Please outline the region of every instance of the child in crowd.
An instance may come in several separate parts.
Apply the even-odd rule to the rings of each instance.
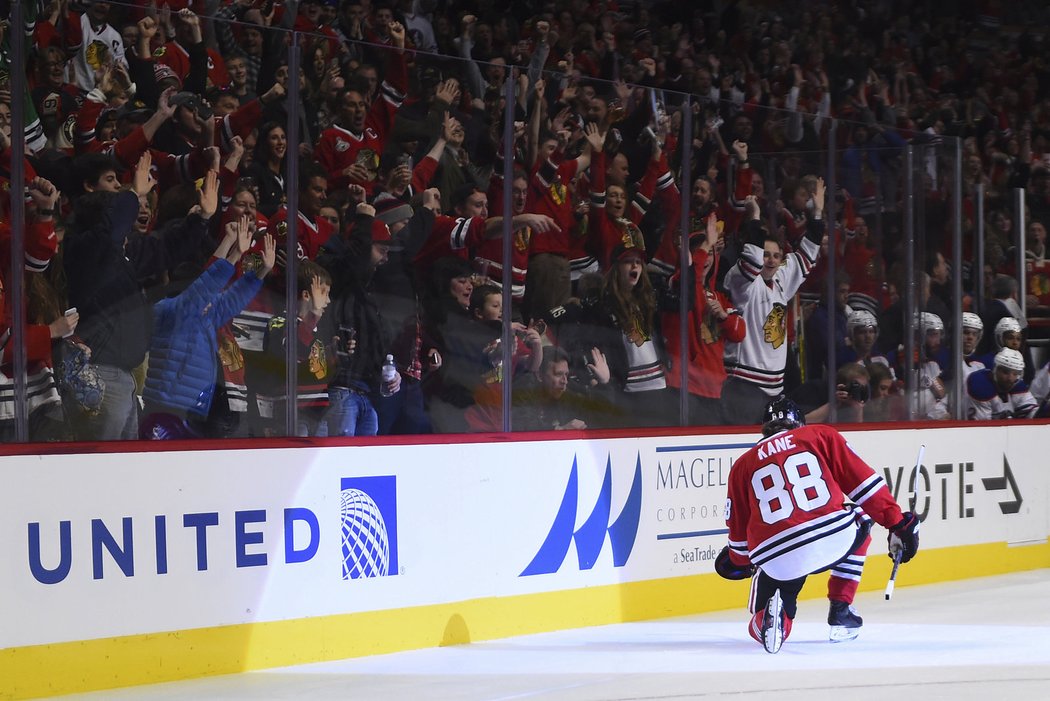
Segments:
[[[293,334],[297,344],[297,415],[296,436],[328,436],[327,426],[323,419],[328,403],[327,386],[332,374],[336,352],[352,353],[356,345],[356,339],[348,338],[343,341],[343,348],[337,350],[342,338],[326,334],[322,330],[322,317],[330,302],[331,278],[327,270],[312,261],[301,260],[298,267],[297,286],[298,307],[294,329],[288,322],[288,314],[274,316],[268,325],[265,347],[267,353],[283,360],[288,340]],[[273,397],[273,416],[279,429],[281,425],[280,419],[287,409],[284,391],[277,391]],[[283,362],[277,362],[274,367],[283,367]]]

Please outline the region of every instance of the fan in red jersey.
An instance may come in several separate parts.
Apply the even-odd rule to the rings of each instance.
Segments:
[[[831,570],[828,587],[830,638],[832,642],[854,639],[863,622],[851,605],[858,587],[868,546],[872,519],[889,530],[890,555],[900,549],[902,562],[908,562],[918,550],[919,519],[910,512],[902,513],[882,478],[852,450],[847,442],[833,427],[821,425],[806,426],[802,413],[791,400],[781,395],[766,407],[763,439],[734,463],[729,479],[726,515],[729,542],[716,559],[715,571],[726,579],[752,578],[749,633],[771,653],[776,653],[790,633],[798,595],[808,575]]]

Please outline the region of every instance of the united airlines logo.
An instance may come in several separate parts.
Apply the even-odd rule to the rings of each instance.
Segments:
[[[616,520],[610,523],[612,508],[612,478],[611,455],[608,460],[603,482],[596,501],[588,517],[578,530],[574,530],[577,516],[578,492],[578,469],[575,457],[562,500],[549,533],[533,559],[520,576],[556,573],[562,566],[571,543],[575,542],[580,570],[589,570],[594,566],[603,547],[607,536],[611,546],[614,567],[622,567],[628,562],[636,539],[641,510],[642,492],[640,453],[637,460],[632,484],[626,501]]]
[[[341,484],[342,576],[343,580],[394,575],[398,574],[396,484],[395,476],[342,478]]]

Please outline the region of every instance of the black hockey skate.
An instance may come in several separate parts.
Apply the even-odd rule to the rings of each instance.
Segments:
[[[828,622],[830,629],[829,638],[831,642],[841,642],[851,640],[857,637],[863,624],[863,620],[852,606],[842,601],[831,600],[829,609]]]

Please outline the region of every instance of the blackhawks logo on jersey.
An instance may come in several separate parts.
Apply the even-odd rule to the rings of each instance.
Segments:
[[[721,323],[714,315],[709,304],[705,304],[704,310],[701,316],[699,327],[699,334],[701,343],[708,344],[716,343],[720,340],[722,332]],[[705,293],[708,299],[717,299],[712,291],[705,289]]]
[[[774,349],[776,349],[783,345],[786,339],[786,306],[780,303],[775,303],[767,316],[763,325],[764,337],[764,341],[771,344]]]
[[[566,201],[567,189],[563,184],[555,182],[549,186],[549,191],[551,198],[557,205],[561,205]]]
[[[514,240],[513,245],[515,250],[522,253],[528,250],[529,244],[531,237],[532,231],[531,227],[526,226],[514,232]]]
[[[362,149],[357,153],[356,163],[365,167],[368,170],[367,181],[374,181],[378,178],[379,160],[379,156],[374,149]]]
[[[104,42],[97,40],[93,40],[87,47],[85,53],[86,62],[89,67],[95,70],[100,69],[110,59],[110,51],[108,46]]]
[[[315,339],[310,346],[307,361],[308,368],[311,375],[318,380],[324,379],[328,374],[328,366],[327,357],[324,345],[319,339]]]
[[[221,364],[228,371],[233,372],[237,372],[243,369],[244,365],[243,355],[241,349],[232,336],[225,336],[220,340],[218,352]]]

